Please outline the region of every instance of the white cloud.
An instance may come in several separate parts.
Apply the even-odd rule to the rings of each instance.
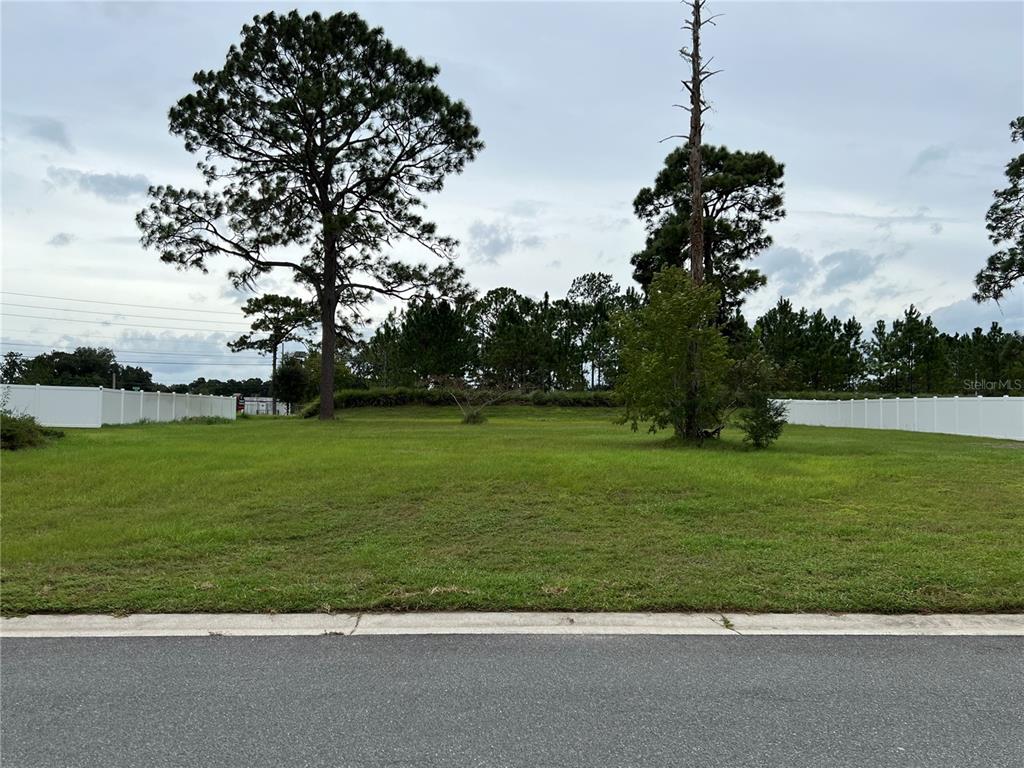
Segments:
[[[75,152],[72,144],[65,123],[55,118],[43,115],[11,115],[6,118],[12,121],[17,128],[26,136],[41,143],[51,145],[68,152]]]
[[[71,168],[50,166],[47,170],[47,178],[54,186],[77,189],[79,191],[90,193],[110,202],[125,202],[145,195],[150,185],[148,178],[141,174],[102,173],[83,171]]]
[[[987,330],[993,322],[998,322],[1003,329],[1009,331],[1017,330],[1024,331],[1024,288],[1019,288],[999,304],[991,301],[979,304],[971,299],[964,299],[935,309],[930,313],[937,328],[948,333],[969,333],[977,327]]]
[[[75,235],[65,232],[58,232],[46,242],[48,245],[56,247],[63,247],[69,245],[78,239]]]
[[[501,257],[520,249],[537,249],[543,245],[545,239],[534,233],[521,233],[519,228],[503,221],[486,222],[477,219],[470,226],[466,245],[469,253],[476,261],[492,264],[497,263]]]
[[[937,167],[941,166],[951,155],[950,147],[938,146],[933,145],[922,149],[915,157],[908,170],[908,175],[919,175],[930,171]]]

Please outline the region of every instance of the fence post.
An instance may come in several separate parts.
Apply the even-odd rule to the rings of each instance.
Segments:
[[[171,419],[172,421],[176,420],[176,399],[177,393],[172,392],[172,412]]]
[[[145,393],[141,388],[139,391],[139,422],[142,422],[144,419],[144,411]]]
[[[913,422],[912,431],[919,431],[918,422],[918,397],[914,395],[913,402]]]
[[[895,416],[896,424],[894,429],[899,430],[900,428],[900,399],[897,395],[896,399]]]
[[[161,400],[160,395],[161,394],[158,390],[156,393],[156,416],[155,421],[160,422],[160,404]]]
[[[960,407],[959,400],[959,396],[954,396],[954,434],[960,434],[959,418],[960,414],[959,411]]]
[[[32,416],[37,419],[41,418],[40,417],[40,385],[36,383],[33,398],[33,411]]]
[[[123,425],[125,422],[125,390],[121,387],[120,394],[120,419],[119,423]]]
[[[101,385],[98,389],[99,390],[98,403],[98,413],[97,426],[100,427],[103,425],[103,415],[104,393],[104,389]]]

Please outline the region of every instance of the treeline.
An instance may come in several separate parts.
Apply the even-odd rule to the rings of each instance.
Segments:
[[[101,386],[110,387],[116,384],[117,388],[152,390],[156,389],[150,372],[141,367],[119,364],[113,351],[107,348],[80,347],[71,352],[53,351],[29,358],[18,352],[8,352],[3,357],[0,379],[5,383],[16,384],[97,387]]]
[[[108,348],[79,347],[72,351],[53,351],[29,358],[18,352],[9,352],[4,355],[0,369],[0,381],[12,384],[99,387],[117,387],[122,389],[216,395],[266,396],[269,392],[270,382],[259,378],[218,380],[200,377],[187,384],[165,385],[153,382],[152,373],[141,367],[118,363],[114,352]]]
[[[624,293],[608,274],[592,273],[575,278],[565,298],[552,300],[548,294],[538,301],[507,287],[496,288],[473,300],[451,301],[427,298],[390,315],[366,341],[355,345],[350,361],[352,374],[369,385],[382,387],[417,386],[442,378],[464,379],[484,388],[524,390],[574,390],[612,388],[618,363],[611,322],[615,313],[639,306],[642,296],[632,288]]]
[[[633,310],[644,301],[638,291],[622,292],[609,275],[595,272],[575,279],[565,299],[532,299],[506,287],[491,290],[477,300],[460,303],[434,299],[411,303],[404,311],[391,313],[367,341],[355,345],[347,361],[346,387],[415,387],[446,377],[465,378],[483,387],[522,390],[613,389],[620,362],[612,321],[616,312]],[[783,299],[750,327],[741,314],[733,313],[727,325],[730,345],[759,346],[777,368],[776,388],[788,392],[853,392],[955,394],[1009,394],[1019,390],[1024,379],[1024,335],[1005,331],[995,322],[987,331],[977,327],[971,334],[944,334],[913,305],[891,324],[878,320],[868,333],[854,316],[844,321],[819,310],[795,309],[789,300]]]
[[[1024,383],[1024,334],[1004,331],[996,322],[986,331],[977,327],[971,334],[949,334],[940,331],[912,305],[891,325],[878,319],[868,337],[855,317],[842,321],[821,311],[795,310],[785,298],[756,322],[752,333],[778,368],[778,389],[790,392],[811,391],[864,391],[885,393],[972,394],[1017,394]]]
[[[356,341],[337,358],[337,390],[424,387],[453,378],[484,389],[546,392],[614,389],[621,362],[612,322],[617,313],[633,311],[643,303],[642,293],[632,289],[623,292],[608,274],[594,272],[575,279],[565,298],[535,300],[507,287],[494,289],[475,299],[456,301],[428,298],[391,313],[366,340]],[[727,337],[731,346],[758,346],[777,368],[775,390],[789,394],[844,392],[927,394],[1020,394],[1024,383],[1024,334],[1005,331],[997,324],[965,334],[942,333],[913,306],[891,324],[878,320],[868,333],[856,317],[842,320],[818,310],[797,309],[784,298],[750,327],[739,312],[729,318]],[[153,382],[151,373],[141,367],[119,364],[111,349],[82,347],[71,352],[55,351],[28,358],[12,351],[4,355],[0,379],[7,383],[76,386],[115,386],[127,389],[219,395],[270,396],[270,381],[259,378],[222,380],[200,377],[187,384],[164,385]],[[274,383],[279,398],[301,404],[316,399],[321,359],[313,344],[310,351],[285,355]]]
[[[187,384],[163,385],[156,385],[156,389],[161,391],[183,393],[227,396],[239,394],[247,397],[268,396],[270,391],[270,381],[255,377],[242,380],[233,379],[223,380],[200,377]]]

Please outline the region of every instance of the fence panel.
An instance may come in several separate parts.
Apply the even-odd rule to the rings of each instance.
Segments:
[[[140,391],[122,391],[124,398],[124,420],[118,423],[136,423],[142,420],[144,407],[144,393]]]
[[[3,384],[3,397],[6,401],[6,406],[12,413],[33,415],[42,425],[51,426],[94,428],[100,426],[102,405],[101,394],[99,388],[83,387],[61,387],[41,385],[9,385]]]
[[[784,400],[788,410],[787,420],[793,424],[817,426],[833,426],[927,432],[1000,438],[1024,441],[1024,397],[1000,397],[884,398],[852,400]]]
[[[101,390],[102,408],[102,413],[101,424],[119,424],[124,423],[124,416],[122,413],[123,391],[119,390]]]
[[[933,405],[935,417],[935,424],[934,431],[949,434],[959,434],[959,422],[957,408],[959,398],[933,398]]]
[[[104,424],[124,424],[137,423],[144,420],[165,422],[198,416],[215,416],[235,420],[235,397],[115,390],[98,387],[77,387],[0,384],[5,405],[11,412],[32,415],[44,426],[76,428],[97,428]]]

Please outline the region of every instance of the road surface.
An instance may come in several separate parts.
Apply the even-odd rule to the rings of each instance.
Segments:
[[[0,757],[5,768],[44,766],[240,766],[407,766],[414,768],[437,766],[777,766],[781,768],[854,766],[1019,767],[1024,765],[1024,637],[448,636],[124,638],[3,639],[0,645]]]

